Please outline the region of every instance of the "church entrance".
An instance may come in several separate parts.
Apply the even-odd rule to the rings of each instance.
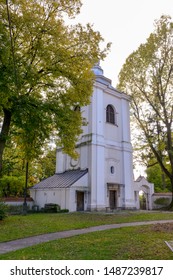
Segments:
[[[84,192],[81,191],[77,191],[77,211],[84,211]]]
[[[107,186],[108,196],[109,200],[108,201],[109,205],[108,205],[111,210],[116,209],[118,206],[118,199],[119,189],[119,185],[117,184],[108,183]]]
[[[109,202],[111,211],[112,210],[117,208],[117,191],[115,190],[110,190],[109,197]]]

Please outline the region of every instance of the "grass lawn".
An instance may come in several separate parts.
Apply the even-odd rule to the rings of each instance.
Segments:
[[[62,239],[26,248],[18,251],[0,255],[0,259],[70,259],[74,260],[81,259],[111,259],[173,259],[173,253],[166,245],[164,241],[173,240],[173,223],[158,226],[156,225],[131,227],[127,228],[116,229],[100,232],[90,233],[69,238]],[[155,212],[121,211],[114,214],[94,213],[72,213],[50,214],[31,214],[24,216],[10,216],[5,220],[0,222],[0,242],[6,241],[29,236],[58,231],[83,228],[99,225],[127,222],[157,220],[173,220],[173,213],[165,212]]]
[[[82,213],[78,212],[74,213],[48,214],[43,213],[33,214],[29,214],[25,216],[22,215],[10,216],[6,219],[0,222],[0,242],[8,241],[20,238],[53,232],[66,230],[77,229],[106,224],[114,224],[119,223],[141,221],[162,220],[166,220],[173,219],[173,212],[155,212],[125,211],[121,211],[114,214],[94,213]]]
[[[6,254],[0,255],[0,259],[5,260],[173,260],[173,253],[167,246],[164,241],[173,239],[173,224],[169,224],[159,225],[141,226],[107,230],[108,231],[90,233],[69,238],[62,239],[45,243],[30,247]]]

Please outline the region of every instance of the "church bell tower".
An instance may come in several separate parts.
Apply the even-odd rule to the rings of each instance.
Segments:
[[[107,208],[114,209],[120,208],[125,209],[135,209],[133,181],[132,147],[130,137],[129,97],[125,94],[116,90],[111,84],[111,80],[105,77],[102,69],[99,63],[94,66],[93,70],[96,78],[93,88],[90,105],[80,108],[82,115],[86,120],[88,125],[83,127],[83,132],[77,144],[76,148],[79,154],[79,159],[75,161],[68,156],[63,154],[61,150],[57,150],[57,164],[56,171],[57,173],[75,169],[88,170],[87,187],[87,192],[85,188],[85,200],[87,205],[87,209],[93,211],[95,210],[100,211],[107,209]]]

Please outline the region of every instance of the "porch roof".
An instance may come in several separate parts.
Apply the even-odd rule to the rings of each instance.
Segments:
[[[82,170],[78,169],[76,170],[72,170],[66,171],[63,173],[56,173],[52,176],[48,178],[43,180],[32,187],[31,189],[43,189],[62,188],[67,188],[71,186],[88,172],[88,169]]]

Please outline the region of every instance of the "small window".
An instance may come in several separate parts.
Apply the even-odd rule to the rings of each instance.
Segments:
[[[114,174],[115,170],[114,171],[114,166],[111,166],[110,170],[111,174]]]
[[[115,117],[116,119],[115,112],[115,111],[112,105],[108,105],[106,109],[106,122],[113,124],[116,124],[116,120]]]

